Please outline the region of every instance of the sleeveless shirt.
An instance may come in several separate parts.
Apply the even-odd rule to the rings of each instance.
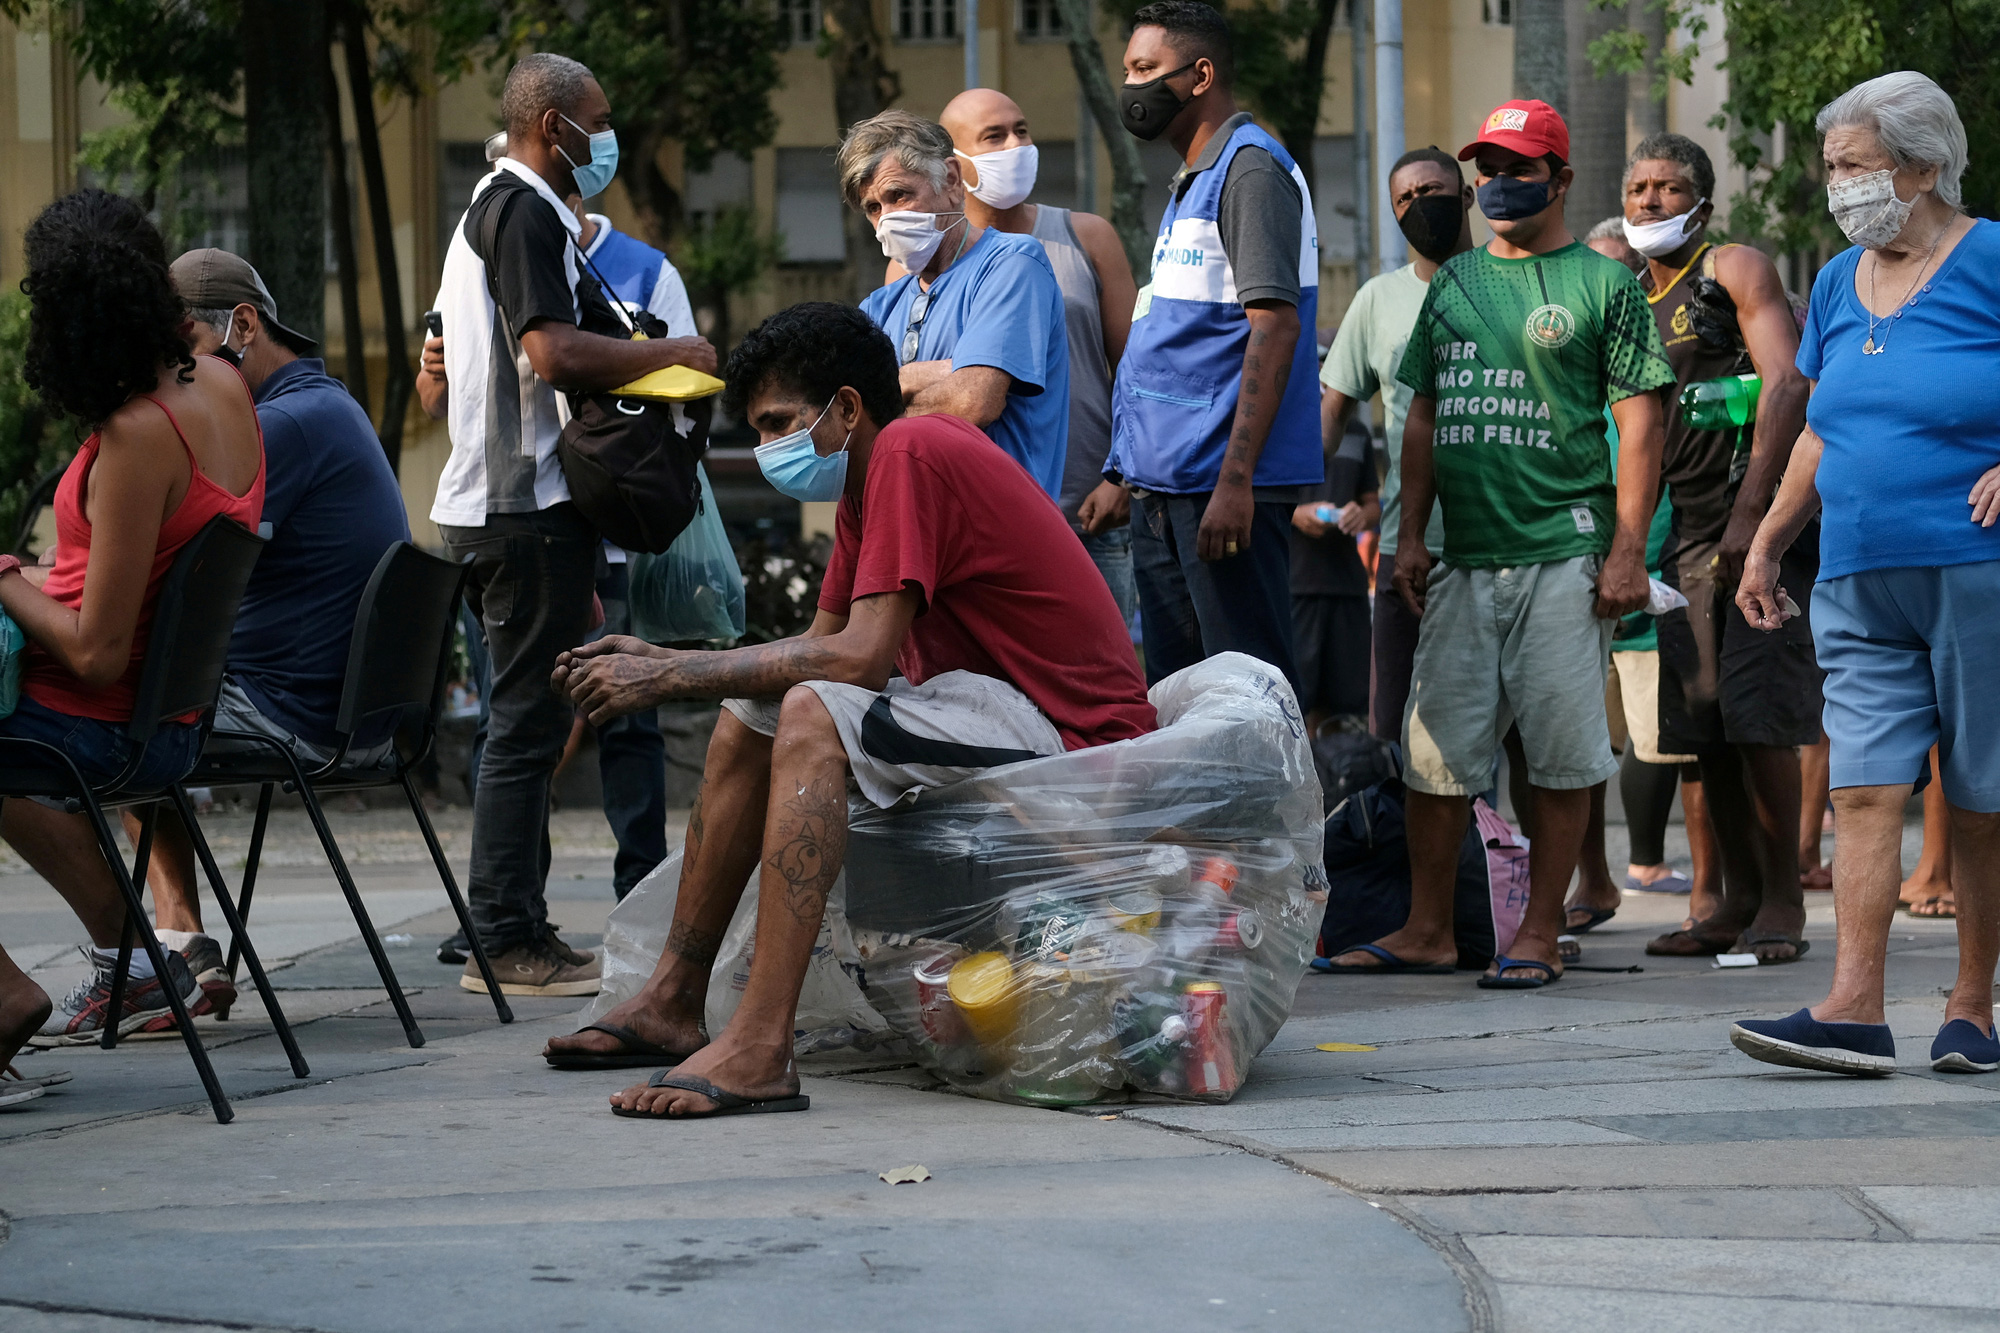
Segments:
[[[1662,476],[1672,495],[1676,533],[1682,543],[1719,541],[1726,527],[1733,499],[1733,467],[1740,443],[1747,448],[1749,429],[1694,430],[1683,418],[1677,394],[1689,384],[1744,373],[1750,369],[1741,345],[1718,346],[1701,337],[1695,326],[1693,281],[1704,269],[1704,260],[1714,249],[1704,245],[1664,291],[1647,294],[1676,383],[1674,395],[1667,404]]]
[[[1111,446],[1111,379],[1103,336],[1100,281],[1091,259],[1078,240],[1067,209],[1037,203],[1030,233],[1045,249],[1063,297],[1070,366],[1070,432],[1058,505],[1074,526],[1081,501],[1104,479],[1103,468]]]

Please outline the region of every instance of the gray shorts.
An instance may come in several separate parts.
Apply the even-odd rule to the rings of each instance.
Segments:
[[[1404,717],[1405,781],[1412,790],[1439,795],[1471,795],[1493,786],[1496,753],[1509,727],[1518,722],[1532,785],[1557,790],[1588,788],[1617,774],[1603,702],[1614,621],[1597,618],[1593,604],[1601,557],[1592,555],[1498,570],[1440,566],[1432,574],[1416,649],[1410,698]]]
[[[295,753],[301,766],[309,772],[326,764],[333,756],[334,750],[297,736],[279,723],[263,714],[234,678],[225,677],[214,713],[214,730],[246,732],[271,738],[285,745]],[[393,766],[393,742],[392,738],[370,747],[351,751],[341,771],[347,773],[354,770]],[[220,754],[270,754],[269,748],[246,742],[212,738],[205,749]]]
[[[947,785],[991,767],[1065,752],[1061,734],[1028,698],[1010,683],[967,671],[951,671],[915,685],[897,676],[880,692],[831,681],[806,681],[832,716],[848,757],[852,776],[865,798],[885,810],[925,789]],[[781,703],[779,699],[729,699],[722,706],[752,730],[768,737],[777,733]]]

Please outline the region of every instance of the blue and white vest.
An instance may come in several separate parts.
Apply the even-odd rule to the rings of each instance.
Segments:
[[[1316,355],[1318,240],[1310,192],[1302,172],[1280,142],[1248,121],[1236,129],[1213,166],[1197,175],[1181,197],[1169,202],[1156,241],[1150,282],[1141,290],[1113,391],[1113,445],[1106,467],[1137,487],[1169,493],[1199,493],[1215,489],[1235,414],[1250,326],[1216,222],[1221,194],[1235,155],[1245,147],[1261,147],[1292,175],[1302,195],[1299,337],[1290,378],[1253,477],[1256,486],[1311,485],[1324,481]]]
[[[661,251],[623,232],[600,224],[603,237],[601,243],[595,245],[589,256],[590,261],[610,284],[616,298],[643,310],[648,309],[665,257]]]

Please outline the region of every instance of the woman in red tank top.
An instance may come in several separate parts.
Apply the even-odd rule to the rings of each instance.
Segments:
[[[29,226],[26,241],[31,319],[25,376],[52,412],[90,423],[95,430],[71,463],[56,494],[57,544],[53,569],[25,571],[13,556],[0,556],[0,604],[29,638],[20,703],[0,724],[0,735],[41,741],[67,752],[89,781],[109,780],[138,758],[136,784],[164,785],[190,770],[202,745],[198,714],[162,726],[139,756],[125,732],[160,584],[178,550],[217,513],[255,530],[264,500],[263,448],[253,405],[241,376],[222,359],[191,357],[179,335],[187,312],[171,286],[163,243],[136,203],[98,190],[84,190],[53,203]],[[31,1038],[41,1045],[93,1040],[107,1022],[110,968],[124,923],[124,905],[86,818],[17,799],[0,802],[0,834],[68,899],[92,937],[97,972],[52,1015],[49,998],[0,951],[0,1066]],[[127,1031],[169,1011],[160,980],[140,952],[118,1024]],[[167,980],[189,999],[200,992],[183,965]]]

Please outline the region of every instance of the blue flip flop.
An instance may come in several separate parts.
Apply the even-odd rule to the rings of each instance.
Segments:
[[[1310,966],[1321,973],[1355,975],[1365,974],[1448,975],[1455,971],[1454,965],[1439,963],[1415,963],[1404,960],[1381,946],[1371,943],[1363,943],[1336,950],[1331,956],[1311,959]],[[1378,964],[1359,965],[1334,963],[1333,959],[1342,953],[1365,952],[1381,960]]]
[[[1479,988],[1501,990],[1525,990],[1540,989],[1560,979],[1562,974],[1551,964],[1529,959],[1516,959],[1502,955],[1494,959],[1494,974],[1482,975],[1476,983]],[[1507,977],[1504,972],[1517,968],[1538,969],[1547,975],[1543,977]]]
[[[1982,1033],[1975,1024],[1963,1019],[1955,1019],[1946,1023],[1937,1034],[1931,1049],[1931,1062],[1934,1072],[1985,1073],[2000,1069],[2000,1030],[1993,1034]]]

